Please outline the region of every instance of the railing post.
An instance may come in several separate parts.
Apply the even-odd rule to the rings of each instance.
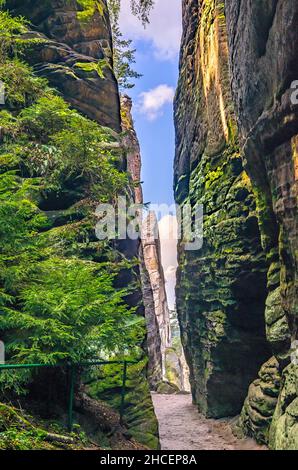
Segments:
[[[70,364],[68,363],[67,367],[69,368],[69,385],[68,408],[68,426],[69,432],[73,432],[73,418],[74,396],[76,375],[77,367],[82,366],[86,367],[90,366],[108,364],[123,364],[123,374],[121,395],[120,414],[120,423],[123,424],[123,422],[125,407],[126,383],[127,379],[127,368],[128,364],[138,363],[136,361],[125,361],[118,360],[116,361],[99,361],[82,363]],[[56,367],[60,368],[65,367],[65,364],[48,365],[44,364],[0,364],[0,371],[5,370],[31,369],[47,367]]]
[[[120,416],[120,424],[123,424],[124,413],[125,399],[126,388],[127,372],[127,363],[125,360],[123,363],[123,377],[122,386],[121,397]]]
[[[75,366],[71,365],[70,370],[70,379],[69,394],[68,413],[68,427],[70,434],[73,430],[73,408],[74,396],[75,376]]]

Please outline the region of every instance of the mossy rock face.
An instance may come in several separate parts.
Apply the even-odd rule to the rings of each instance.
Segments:
[[[243,140],[246,169],[253,184],[257,203],[259,224],[263,246],[270,266],[268,273],[268,297],[266,303],[266,322],[267,338],[278,361],[282,378],[282,385],[270,433],[270,446],[274,449],[298,448],[297,441],[293,436],[297,429],[291,410],[287,411],[293,402],[296,407],[297,390],[293,393],[293,384],[297,379],[297,370],[295,364],[288,366],[292,340],[297,340],[298,298],[297,294],[298,278],[297,264],[298,258],[298,205],[297,201],[298,123],[298,107],[293,105],[291,85],[297,74],[297,53],[298,33],[297,26],[298,4],[296,0],[289,0],[281,6],[280,2],[240,2],[236,0],[225,1],[229,42],[230,79],[233,84],[233,99],[239,127]]]
[[[245,435],[256,438],[259,443],[268,444],[270,427],[277,403],[281,385],[281,379],[278,368],[278,363],[274,357],[273,357],[263,365],[259,373],[259,378],[252,383],[249,388],[248,395],[245,402],[237,425],[241,428]]]
[[[298,366],[293,364],[292,364],[284,369],[283,373],[281,390],[270,430],[269,443],[271,449],[282,450],[298,450],[298,370]]]
[[[147,377],[147,359],[141,358],[137,364],[128,364],[124,408],[124,424],[127,426],[129,434],[137,441],[152,449],[159,449],[158,425],[151,398]],[[108,403],[115,409],[120,411],[121,407],[121,399],[123,372],[123,365],[106,365],[98,373],[98,379],[89,388],[89,392],[93,398],[98,398]]]
[[[58,450],[62,448],[70,450],[78,449],[83,447],[82,442],[77,441],[71,437],[68,433],[63,433],[67,435],[66,439],[69,439],[69,443],[61,443],[56,442],[56,445],[50,443],[48,437],[49,431],[43,428],[43,424],[34,422],[31,416],[24,416],[22,412],[11,406],[1,403],[0,404],[0,432],[1,436],[0,443],[0,450]],[[72,440],[74,444],[69,444]]]
[[[211,0],[198,5],[188,1],[185,12],[186,23],[182,41],[182,56],[179,82],[175,105],[175,117],[177,141],[175,165],[175,198],[182,208],[187,202],[194,210],[200,203],[204,210],[204,238],[202,250],[186,251],[183,243],[179,243],[179,264],[177,280],[177,308],[182,331],[182,339],[190,372],[193,397],[200,411],[210,417],[223,417],[239,414],[246,396],[249,385],[255,378],[262,364],[270,357],[271,353],[266,341],[264,313],[267,293],[266,278],[268,266],[261,243],[256,200],[250,179],[244,169],[243,156],[240,147],[232,101],[227,53],[227,39],[223,3],[216,0]]]

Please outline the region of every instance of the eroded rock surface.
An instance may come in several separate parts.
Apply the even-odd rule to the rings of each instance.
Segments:
[[[267,336],[282,373],[281,389],[270,432],[270,444],[272,448],[283,449],[298,448],[298,387],[298,366],[290,362],[291,345],[297,340],[298,308],[297,258],[298,252],[297,173],[298,107],[293,100],[291,85],[298,77],[297,49],[298,45],[298,3],[294,0],[276,0],[257,2],[241,2],[237,0],[227,0],[226,4],[231,70],[232,88],[247,170],[253,182],[257,196],[258,215],[263,245],[270,266],[267,277],[268,293],[265,312]]]
[[[117,82],[113,72],[112,49],[112,38],[108,12],[105,0],[98,3],[103,9],[95,7],[91,14],[82,19],[80,15],[83,9],[78,1],[72,0],[8,0],[7,6],[13,14],[22,15],[29,20],[32,30],[22,37],[30,39],[37,38],[36,42],[29,41],[25,59],[33,66],[35,73],[48,79],[50,85],[58,89],[62,96],[77,110],[102,126],[106,126],[120,133],[122,129],[120,110],[120,99]],[[144,348],[144,352],[138,364],[134,364],[129,368],[124,418],[131,436],[153,449],[158,447],[158,427],[152,403],[147,376],[147,368],[146,337],[140,340],[139,346]],[[75,178],[61,192],[60,200],[54,197],[40,208],[46,212],[54,225],[63,227],[83,218],[84,214],[72,215],[77,213],[76,205],[73,205],[72,193],[75,193],[77,206],[85,206],[85,192],[80,192],[82,183],[79,178]],[[99,244],[94,232],[95,220],[94,227],[88,223],[88,228],[84,236],[89,238],[88,248],[79,248],[77,243],[73,244],[74,255],[97,262],[102,262]],[[128,259],[134,259],[138,256],[139,240],[124,240],[113,244],[115,257],[120,253]],[[114,145],[121,157],[123,169],[131,170],[129,163],[130,153],[129,140],[121,142],[120,136],[112,132],[115,137]],[[124,269],[117,279],[117,287],[124,287],[140,280],[138,270]],[[109,392],[107,398],[112,400],[115,407],[119,407],[119,393],[112,390],[109,374],[113,379],[115,372],[112,365],[103,378]],[[128,294],[125,300],[131,306],[139,306],[137,314],[143,315],[141,289],[136,288],[135,292]],[[79,64],[92,65],[92,70],[87,70]],[[136,198],[131,187],[131,202]],[[122,369],[116,372],[122,376]]]
[[[48,79],[50,84],[59,90],[70,104],[88,117],[120,132],[120,108],[118,86],[113,72],[112,51],[112,37],[107,8],[105,7],[102,14],[96,8],[93,15],[82,21],[78,16],[82,8],[76,0],[51,0],[43,3],[38,0],[8,0],[7,7],[15,14],[22,15],[30,21],[33,31],[27,35],[32,38],[43,39],[41,43],[28,50],[26,58],[35,68],[36,73]],[[76,64],[92,64],[96,65],[100,62],[104,78],[100,76],[96,70],[87,71]]]
[[[204,246],[200,252],[185,252],[181,243],[178,290],[178,309],[191,376],[194,399],[204,413],[211,416],[237,412],[245,396],[249,380],[261,361],[275,355],[260,368],[259,377],[250,385],[239,423],[246,432],[275,449],[297,449],[298,422],[297,399],[298,369],[293,350],[297,344],[298,297],[297,292],[297,245],[298,241],[297,194],[297,174],[298,108],[291,85],[298,77],[297,49],[298,45],[298,3],[294,0],[263,0],[258,2],[235,0],[184,0],[183,5],[183,21],[184,29],[180,65],[180,76],[175,109],[177,148],[175,164],[175,192],[178,203],[204,204]]]
[[[279,373],[277,360],[273,357],[263,365],[259,373],[259,377],[250,385],[247,398],[244,404],[238,424],[238,425],[245,434],[256,438],[260,442],[267,444],[269,439],[269,432],[274,412],[277,404],[280,388],[281,379]]]
[[[161,450],[210,450],[215,451],[219,450],[223,451],[242,450],[266,450],[265,446],[258,446],[254,440],[249,438],[237,439],[232,432],[231,420],[221,420],[207,419],[203,416],[198,414],[194,405],[192,404],[190,395],[185,394],[171,395],[153,394],[153,401],[160,425]]]
[[[255,377],[261,365],[271,354],[265,339],[264,304],[266,297],[266,278],[267,266],[261,243],[255,199],[250,179],[244,170],[230,88],[227,35],[223,5],[221,1],[204,1],[184,0],[183,5],[183,33],[180,64],[180,76],[175,106],[176,138],[175,183],[175,197],[180,206],[189,203],[194,209],[199,203],[204,205],[204,247],[197,251],[186,251],[182,242],[179,246],[179,261],[177,295],[177,307],[190,375],[193,397],[201,412],[211,417],[224,417],[239,413],[247,393],[248,386]]]

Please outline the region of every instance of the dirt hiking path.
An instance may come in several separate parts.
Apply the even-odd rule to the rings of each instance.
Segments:
[[[251,439],[237,439],[232,433],[230,425],[227,420],[218,420],[208,419],[198,414],[197,409],[192,403],[191,395],[162,395],[154,393],[152,395],[156,414],[159,422],[160,437],[162,450],[266,450],[266,447],[257,445],[255,441]]]

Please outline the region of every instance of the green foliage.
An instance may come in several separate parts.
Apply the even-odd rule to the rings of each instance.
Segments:
[[[0,249],[5,248],[5,253],[12,252],[23,246],[26,241],[34,235],[34,231],[41,229],[44,225],[46,219],[38,209],[33,202],[27,199],[28,191],[34,184],[29,180],[22,180],[16,176],[14,172],[9,171],[0,175],[0,199],[1,203],[0,210],[0,218],[1,222],[0,227]],[[0,257],[0,263],[2,261]]]
[[[51,364],[68,359],[75,361],[93,358],[103,352],[108,353],[124,352],[126,348],[130,347],[132,338],[130,321],[131,312],[122,300],[126,293],[122,290],[116,290],[113,285],[115,274],[107,272],[106,268],[84,260],[53,258],[33,264],[20,283],[19,298],[23,308],[17,312],[13,309],[8,307],[4,309],[5,316],[0,319],[0,329],[12,331],[19,330],[26,332],[17,339],[11,337],[7,352],[17,361],[39,362]]]
[[[126,173],[117,169],[119,157],[116,153],[112,153],[109,148],[115,142],[115,136],[106,128],[102,128],[96,123],[71,110],[62,98],[49,94],[38,99],[36,103],[22,111],[16,119],[5,111],[0,113],[0,125],[6,132],[6,145],[0,149],[0,164],[10,159],[11,155],[16,153],[16,143],[19,143],[22,150],[23,164],[31,176],[39,175],[44,178],[44,189],[60,190],[66,180],[80,178],[84,183],[84,190],[86,194],[102,202],[113,202],[120,192],[124,193],[128,183],[128,177]]]
[[[120,88],[125,89],[129,89],[135,87],[131,79],[137,79],[141,77],[141,75],[132,69],[131,64],[135,64],[135,54],[136,50],[131,48],[132,40],[128,40],[124,39],[119,27],[119,17],[121,4],[121,0],[108,0],[108,4],[112,26],[113,40],[113,68],[119,84]]]
[[[0,236],[1,295],[0,330],[4,333],[7,343],[7,352],[14,361],[35,361],[51,363],[65,359],[79,360],[83,358],[92,357],[100,352],[119,353],[132,346],[143,326],[130,322],[132,312],[123,301],[123,297],[129,292],[115,289],[113,285],[117,269],[113,272],[108,266],[77,259],[58,258],[53,254],[58,251],[47,246],[47,237],[40,235],[40,231],[48,228],[48,220],[31,198],[35,191],[39,191],[40,178],[21,178],[17,171],[4,171],[0,176]],[[111,136],[107,130],[69,109],[68,105],[59,97],[41,97],[33,106],[24,109],[16,119],[6,111],[0,114],[0,122],[6,130],[6,144],[1,147],[2,163],[12,155],[17,142],[21,149],[19,160],[23,167],[31,170],[32,176],[38,174],[44,177],[47,184],[63,183],[63,178],[74,178],[79,175],[89,182],[89,195],[99,200],[110,201],[127,184],[127,175],[115,169],[113,155],[102,146],[110,142]],[[37,159],[37,148],[40,153]]]
[[[76,63],[76,67],[78,67],[86,72],[96,72],[100,78],[105,79],[104,70],[106,67],[110,68],[110,66],[107,61],[106,59],[102,59],[97,62],[80,62]]]
[[[78,0],[79,5],[82,7],[82,11],[78,12],[78,19],[81,21],[87,21],[94,15],[97,10],[101,16],[104,12],[104,4],[102,0]]]
[[[144,25],[145,24],[149,22],[149,16],[150,12],[154,5],[154,0],[131,0],[131,6],[133,14],[140,18]]]
[[[87,21],[98,11],[100,15],[103,15],[105,10],[105,5],[103,0],[78,0],[79,5],[81,6],[81,11],[77,13],[79,20],[83,21]],[[149,22],[149,15],[151,10],[154,5],[154,0],[130,0],[132,13],[135,15],[145,24]],[[108,0],[109,4],[110,11],[113,13],[119,14],[121,4],[121,0]]]
[[[44,94],[47,88],[47,83],[44,79],[33,76],[31,68],[26,64],[16,58],[14,59],[7,59],[2,62],[0,60],[0,79],[5,85],[5,96],[6,104],[9,109],[18,109],[24,106],[28,106],[33,103],[36,99]]]
[[[11,48],[19,34],[26,32],[27,28],[27,23],[25,19],[21,17],[11,17],[9,13],[5,11],[0,10],[0,57],[0,61],[4,60],[3,59],[11,49]],[[3,2],[0,6],[0,9],[3,7]]]
[[[76,112],[71,110],[68,105],[61,97],[51,94],[41,98],[37,101],[32,106],[25,109],[19,114],[19,121],[22,129],[27,136],[34,141],[42,142],[44,143],[48,142],[50,137],[60,132],[69,126],[69,123],[74,116],[78,116]]]
[[[117,259],[109,260],[107,254],[112,249],[96,240],[95,256],[82,254],[89,250],[90,239],[95,239],[95,224],[94,209],[99,202],[114,202],[118,194],[128,192],[128,177],[126,173],[118,169],[121,150],[119,137],[111,131],[84,117],[70,108],[66,102],[47,86],[47,82],[35,77],[32,69],[15,56],[11,47],[17,36],[26,27],[18,20],[12,20],[6,13],[0,17],[0,28],[10,31],[0,63],[0,73],[6,81],[8,97],[5,110],[0,111],[0,335],[6,346],[7,359],[13,362],[41,362],[51,364],[65,360],[78,361],[100,355],[122,355],[133,350],[143,337],[143,323],[125,303],[125,298],[134,287],[132,283],[124,289],[115,287],[119,272],[132,268],[132,263]],[[31,372],[27,371],[16,376],[12,373],[2,373],[0,378],[2,390],[14,389],[19,394],[23,385],[31,379]],[[70,198],[62,226],[53,227],[49,213],[61,216],[58,201],[65,202],[65,196]],[[42,204],[47,204],[50,198],[53,210],[48,213],[41,210]],[[73,221],[71,215],[75,213],[80,210],[80,219]]]
[[[58,170],[68,177],[78,174],[88,180],[90,187],[90,191],[96,198],[102,202],[114,202],[119,194],[124,192],[128,182],[127,174],[118,170],[115,165],[118,159],[102,146],[104,142],[109,143],[109,136],[102,131],[96,124],[86,120],[84,118],[78,117],[72,124],[72,128],[68,130],[62,131],[51,140],[60,153],[62,165]]]

